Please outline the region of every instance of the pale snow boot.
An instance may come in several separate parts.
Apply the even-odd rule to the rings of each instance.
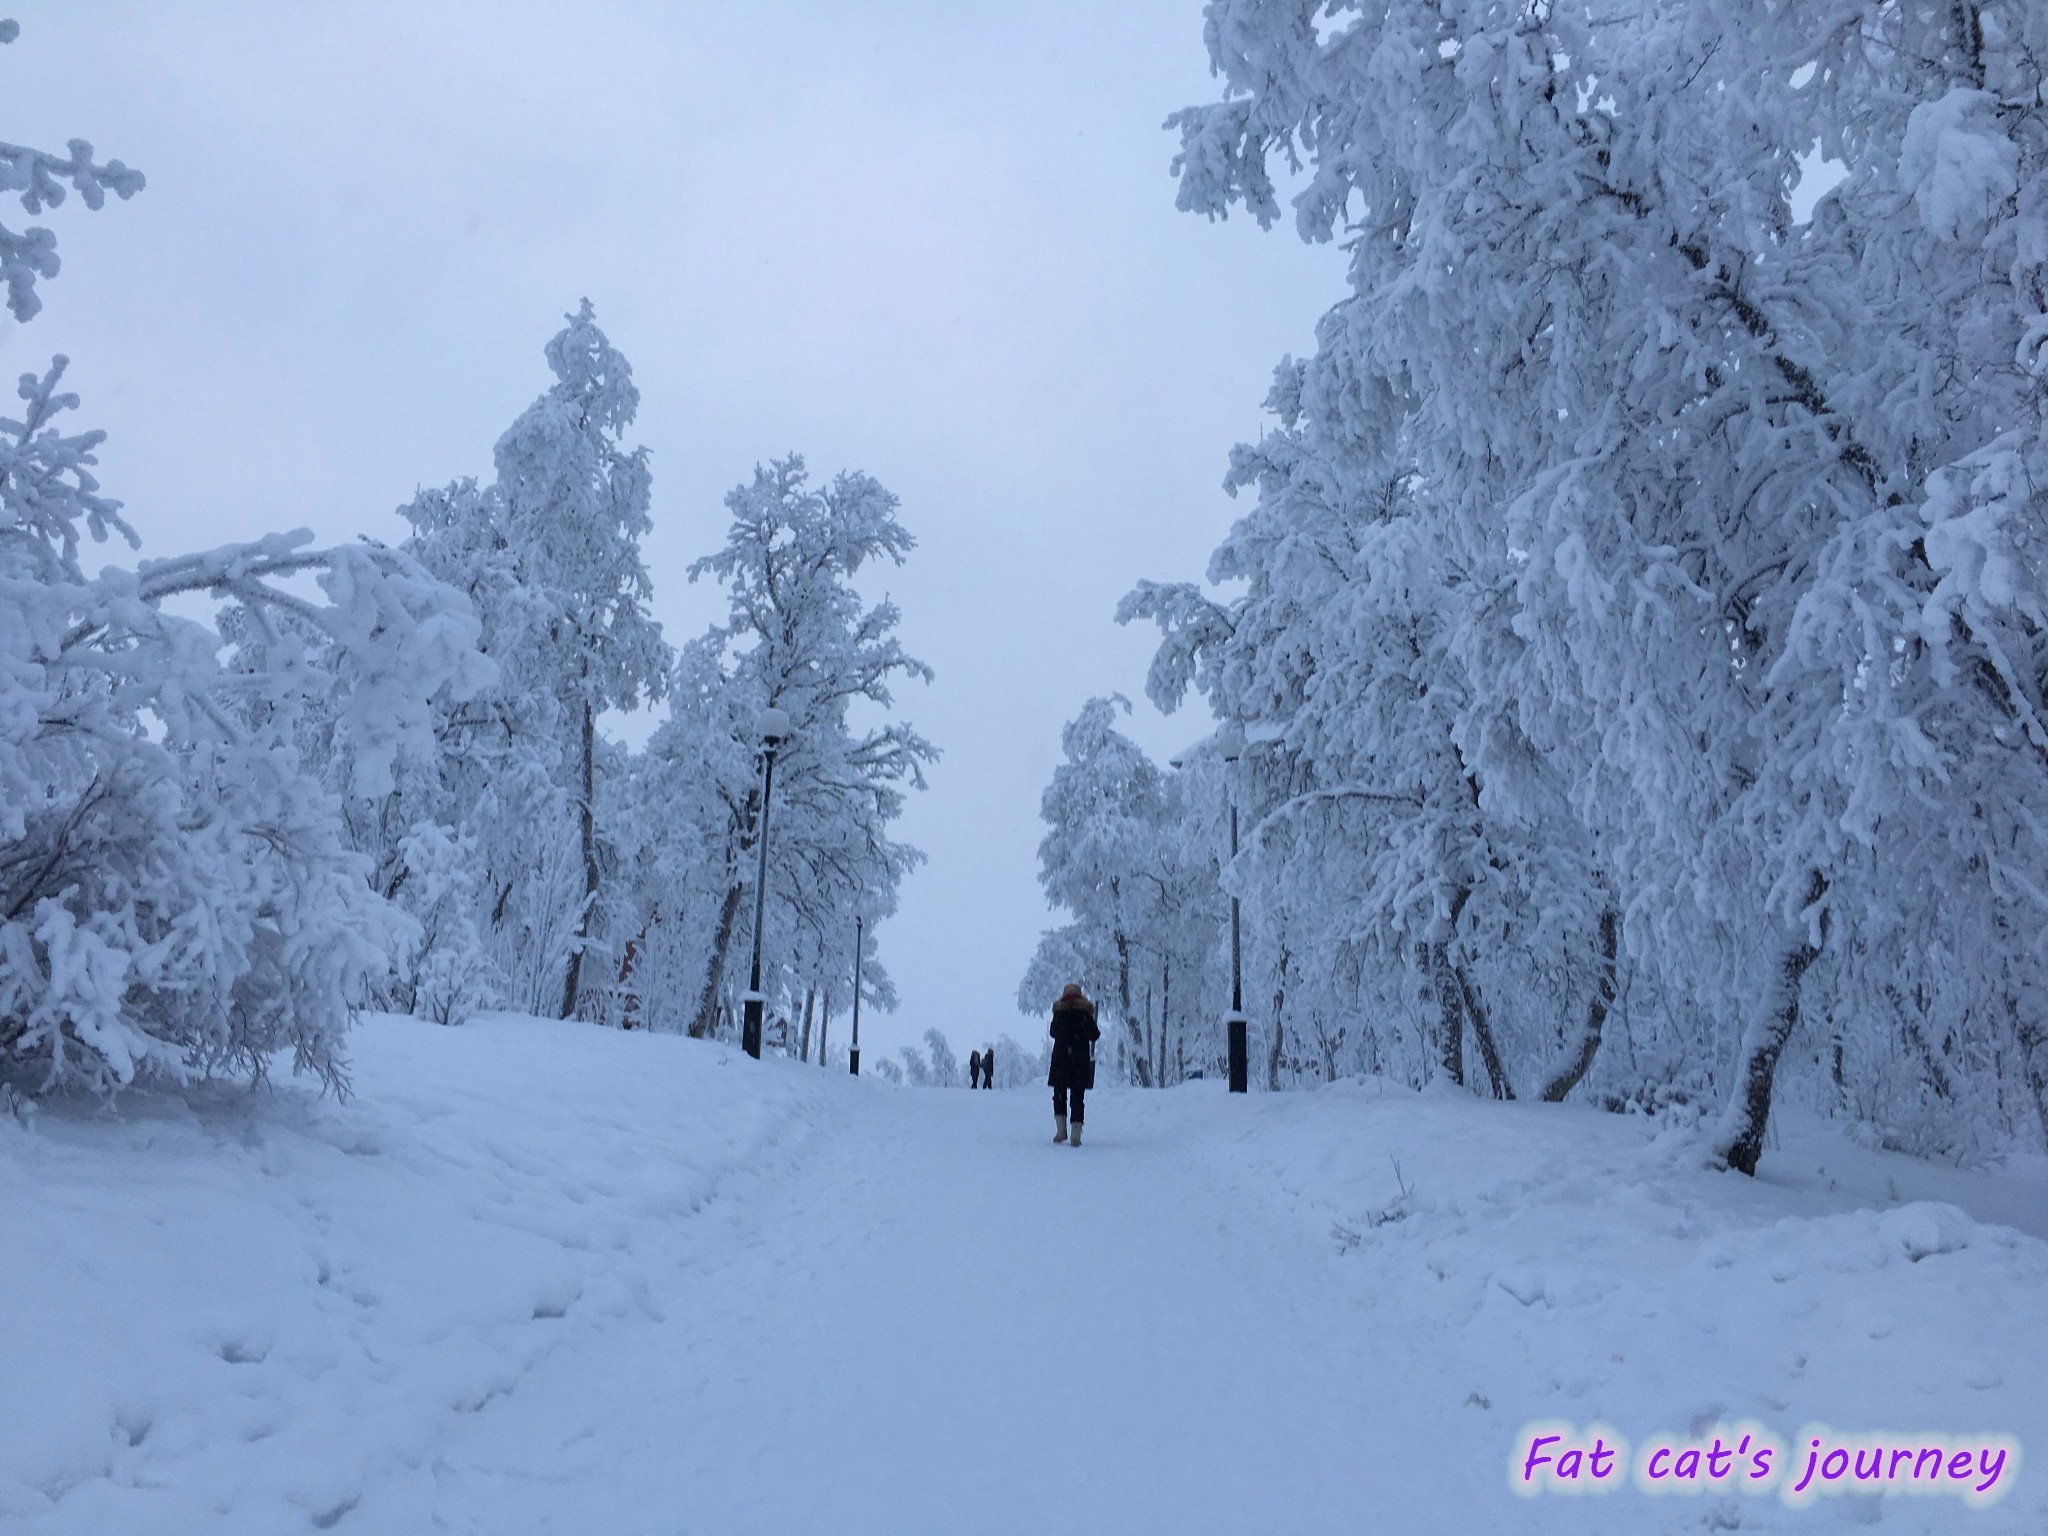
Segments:
[[[1078,1148],[1081,1143],[1082,1122],[1074,1121],[1071,1128],[1071,1145]]]
[[[1057,1114],[1055,1118],[1056,1126],[1056,1133],[1053,1139],[1055,1144],[1067,1142],[1069,1135],[1067,1115]]]

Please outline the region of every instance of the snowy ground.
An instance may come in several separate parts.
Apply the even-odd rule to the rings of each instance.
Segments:
[[[1528,1421],[1602,1422],[1636,1441],[1749,1418],[1790,1442],[1810,1420],[1853,1430],[2005,1436],[2048,1456],[2048,1177],[1964,1175],[1796,1133],[1756,1181],[1699,1173],[1638,1121],[1361,1087],[1231,1101],[1210,1088],[1094,1095],[1087,1146],[1055,1149],[1043,1095],[902,1090],[693,1043],[502,1018],[453,1032],[405,1020],[372,1020],[357,1035],[358,1097],[303,1110],[298,1089],[0,1127],[0,1531],[26,1533],[421,1533],[1504,1532],[1878,1531],[2020,1533],[2048,1531],[2048,1461],[2003,1474],[2007,1497],[1981,1511],[1950,1497],[1831,1498],[1801,1509],[1771,1496],[1516,1498],[1507,1469]]]

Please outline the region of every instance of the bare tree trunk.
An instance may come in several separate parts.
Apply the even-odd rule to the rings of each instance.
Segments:
[[[688,1032],[692,1038],[711,1038],[720,1035],[725,1013],[721,998],[724,976],[729,960],[731,944],[747,883],[740,873],[748,863],[746,856],[753,847],[753,833],[761,808],[759,786],[750,789],[746,802],[735,814],[732,830],[739,844],[728,866],[728,886],[722,901],[698,1006]]]
[[[581,914],[568,968],[560,1017],[567,1019],[574,1016],[579,995],[585,949],[589,940],[600,876],[594,829],[594,708],[586,701],[583,708],[581,752],[582,803],[581,808],[581,840],[586,882]]]
[[[1511,1100],[1515,1098],[1511,1082],[1502,1061],[1476,986],[1461,965],[1453,968],[1465,1017],[1470,1022],[1488,1077],[1491,1092],[1496,1099]]]
[[[653,924],[658,918],[658,911],[625,946],[618,981],[619,990],[623,994],[622,1015],[622,1028],[629,1031],[642,1023],[643,1010],[639,992],[632,982],[639,954],[646,943]]]
[[[1170,961],[1162,961],[1162,995],[1159,1030],[1160,1065],[1158,1078],[1162,1087],[1167,1081],[1166,1061],[1167,1042],[1170,1031],[1170,1004],[1171,966]]]
[[[1283,1048],[1283,1015],[1290,958],[1289,950],[1283,945],[1280,952],[1272,1003],[1272,1032],[1267,1061],[1267,1090],[1274,1092],[1279,1091],[1279,1072]]]
[[[1954,1097],[1954,1084],[1946,1066],[1927,1038],[1921,1022],[1922,1007],[1909,1004],[1896,985],[1887,984],[1884,990],[1887,999],[1894,1008],[1904,1040],[1913,1050],[1923,1069],[1930,1087],[1939,1099],[1948,1100]]]
[[[1957,35],[1957,42],[1964,52],[1968,77],[1974,86],[1981,89],[1985,83],[1985,72],[1983,56],[1984,40],[1984,29],[1978,6],[1970,0],[1952,0],[1952,19]]]
[[[1462,1047],[1462,1000],[1447,957],[1447,946],[1441,942],[1418,942],[1416,946],[1416,963],[1434,989],[1439,1015],[1437,1046],[1440,1069],[1452,1082],[1462,1086],[1464,1082]]]
[[[1716,1158],[1728,1166],[1753,1177],[1763,1147],[1778,1060],[1800,1017],[1800,989],[1804,974],[1820,956],[1828,925],[1822,914],[1819,945],[1803,937],[1783,951],[1775,967],[1770,990],[1759,1014],[1744,1034],[1733,1092],[1723,1112],[1712,1149]],[[1806,906],[1809,910],[1823,898],[1827,889],[1826,878],[1817,870],[1811,873]]]
[[[1167,1083],[1166,1054],[1166,1041],[1163,1021],[1154,1015],[1152,990],[1148,987],[1146,992],[1145,1015],[1152,1071],[1153,1085],[1163,1088]]]
[[[813,986],[807,989],[801,1031],[799,1060],[807,1064],[810,1059],[810,1047],[814,1007],[818,990]]]
[[[2021,1055],[2022,1072],[2032,1096],[2045,1136],[2048,1136],[2048,1032],[2038,1019],[2030,1017],[2017,996],[2008,990],[2006,1001],[2010,1021]]]
[[[729,885],[722,904],[697,1011],[688,1031],[691,1038],[709,1038],[717,1034],[723,976],[744,888],[736,882]]]
[[[1149,1054],[1141,1026],[1132,1009],[1129,939],[1120,929],[1112,934],[1119,961],[1119,998],[1121,1014],[1130,1043],[1129,1058],[1139,1087],[1151,1086]]]
[[[1577,1041],[1549,1070],[1539,1095],[1545,1102],[1560,1103],[1588,1072],[1601,1042],[1605,1022],[1616,995],[1619,913],[1613,906],[1603,909],[1599,922],[1600,966],[1593,996],[1589,999],[1585,1019]]]

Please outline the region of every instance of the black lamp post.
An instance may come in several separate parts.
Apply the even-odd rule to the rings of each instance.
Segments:
[[[756,902],[749,990],[743,999],[742,1045],[746,1054],[757,1059],[761,1056],[763,1015],[765,999],[762,993],[762,931],[765,913],[765,895],[773,772],[777,750],[793,731],[788,713],[772,706],[762,711],[756,723],[763,749],[763,776],[760,826],[758,832]]]
[[[1248,1063],[1247,1022],[1242,1007],[1240,901],[1234,890],[1231,896],[1231,1005],[1225,1020],[1228,1040],[1228,1087],[1231,1094],[1248,1092]],[[1234,790],[1235,763],[1243,756],[1246,744],[1243,730],[1234,722],[1228,722],[1217,735],[1218,754],[1226,764],[1226,797],[1229,803],[1230,855],[1233,865],[1238,853],[1238,812]]]
[[[858,1031],[860,1013],[862,962],[864,951],[864,917],[856,916],[856,943],[852,1027],[852,1042],[850,1050],[850,1075],[860,1075],[860,1051]]]

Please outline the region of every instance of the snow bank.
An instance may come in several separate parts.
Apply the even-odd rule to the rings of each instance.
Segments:
[[[1246,1196],[1278,1207],[1303,1245],[1320,1244],[1381,1337],[1380,1370],[1413,1375],[1400,1391],[1426,1442],[1491,1446],[1481,1485],[1444,1494],[1454,1530],[1815,1530],[1844,1519],[1892,1531],[2034,1533],[2048,1529],[2048,1483],[2037,1468],[2008,1478],[2002,1503],[1979,1511],[1952,1499],[1862,1496],[1807,1510],[1723,1490],[1670,1505],[1627,1486],[1600,1500],[1507,1498],[1510,1450],[1525,1424],[1609,1425],[1638,1447],[1657,1434],[1684,1437],[1747,1420],[1769,1428],[1803,1462],[1811,1430],[2012,1437],[2038,1457],[2048,1448],[2048,1343],[2037,1324],[2047,1287],[2048,1181],[2037,1171],[1971,1174],[1849,1144],[1820,1122],[1794,1120],[1764,1164],[1768,1180],[1704,1171],[1659,1143],[1647,1122],[1558,1106],[1488,1105],[1375,1084],[1258,1099],[1238,1121],[1215,1170]]]
[[[367,1019],[354,1036],[357,1096],[344,1106],[288,1085],[269,1092],[224,1091],[201,1103],[128,1099],[117,1114],[43,1112],[28,1129],[0,1115],[0,1340],[0,1528],[41,1533],[275,1532],[336,1525],[372,1483],[430,1478],[437,1444],[467,1415],[517,1388],[540,1360],[624,1319],[659,1315],[662,1284],[714,1237],[726,1199],[796,1156],[847,1082],[779,1063],[763,1070],[719,1045],[489,1015],[458,1031],[399,1017]]]

